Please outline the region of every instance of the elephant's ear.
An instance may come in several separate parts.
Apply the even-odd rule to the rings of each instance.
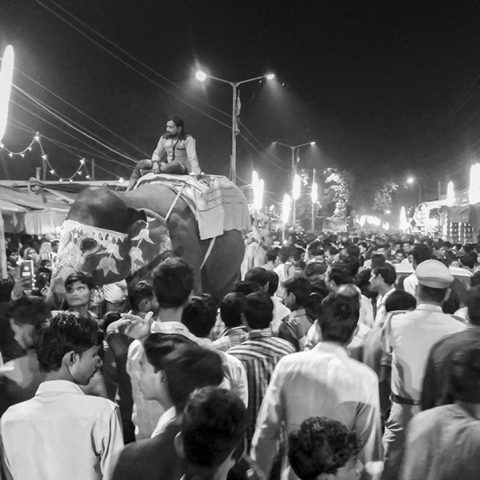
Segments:
[[[164,219],[160,216],[156,214],[152,215],[144,212],[144,219],[138,218],[131,226],[129,233],[130,248],[129,253],[131,261],[131,274],[149,264],[160,255],[171,250],[171,241],[167,225]]]

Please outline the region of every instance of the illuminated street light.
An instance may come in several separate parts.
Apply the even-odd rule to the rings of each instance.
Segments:
[[[455,202],[455,198],[454,183],[451,181],[449,181],[447,185],[447,196],[446,200],[447,206],[453,206]]]
[[[407,183],[411,185],[411,183],[412,185],[415,181],[414,177],[410,177],[412,176],[408,177],[406,181],[407,181]]]
[[[469,196],[469,204],[475,204],[480,202],[480,163],[476,163],[470,167],[470,173]]]
[[[292,200],[289,194],[284,194],[282,208],[282,222],[284,226],[288,224],[290,216],[290,212],[292,201]]]
[[[422,201],[422,185],[420,181],[416,178],[412,176],[410,176],[406,179],[406,183],[409,185],[413,185],[415,182],[418,187],[418,203],[420,204]]]
[[[0,142],[2,141],[6,128],[7,124],[9,104],[12,81],[14,62],[14,51],[12,46],[8,45],[5,50],[3,57],[0,73]]]
[[[310,144],[311,146],[315,146],[316,145],[316,141],[311,141]]]
[[[237,82],[229,81],[206,73],[206,72],[200,70],[196,72],[195,76],[197,80],[203,82],[208,79],[210,79],[230,85],[232,88],[232,127],[231,138],[232,146],[230,166],[230,178],[235,185],[237,176],[236,171],[236,137],[239,133],[238,128],[239,105],[238,94],[238,87],[243,84],[248,83],[265,78],[270,81],[276,76],[272,73],[266,74]]]
[[[259,178],[257,172],[253,170],[252,175],[252,187],[254,195],[253,205],[254,211],[259,211],[263,208],[264,185],[264,180]]]
[[[402,206],[400,212],[400,227],[401,231],[405,233],[408,228],[408,223],[406,214],[406,210],[404,206]]]

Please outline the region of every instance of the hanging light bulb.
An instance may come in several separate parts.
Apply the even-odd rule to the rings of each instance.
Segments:
[[[44,154],[40,157],[44,160],[47,160],[47,156],[48,155]]]
[[[54,175],[55,174],[55,170],[53,169],[51,169],[50,172],[50,174]]]
[[[14,154],[11,152],[8,154],[10,158],[14,158],[13,157]]]
[[[40,141],[40,137],[38,133],[39,132],[37,132],[34,137],[34,141],[38,142]]]
[[[80,164],[84,165],[85,163],[85,158],[81,158],[80,160]]]
[[[86,175],[86,179],[90,179],[90,175]]]

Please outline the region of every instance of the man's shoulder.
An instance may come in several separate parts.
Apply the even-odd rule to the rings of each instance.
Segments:
[[[468,346],[469,344],[474,343],[480,345],[480,327],[471,327],[445,336],[438,341],[431,349],[431,356],[442,356],[446,354],[451,353],[462,347]]]
[[[2,416],[0,420],[2,427],[10,422],[16,422],[20,419],[27,419],[31,415],[31,411],[35,408],[34,399],[31,399],[18,403],[9,407]]]

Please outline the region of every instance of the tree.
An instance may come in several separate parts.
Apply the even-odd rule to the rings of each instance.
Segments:
[[[373,205],[373,211],[381,215],[385,214],[387,210],[390,210],[392,206],[392,195],[399,187],[397,183],[390,181],[388,181],[383,184],[383,186],[377,190],[374,196]]]
[[[350,201],[352,194],[352,189],[354,178],[350,172],[333,168],[329,168],[323,171],[323,174],[325,178],[324,184],[325,196],[329,202],[334,202],[335,207],[332,216],[335,218],[344,218],[348,215],[348,211],[350,206]]]

